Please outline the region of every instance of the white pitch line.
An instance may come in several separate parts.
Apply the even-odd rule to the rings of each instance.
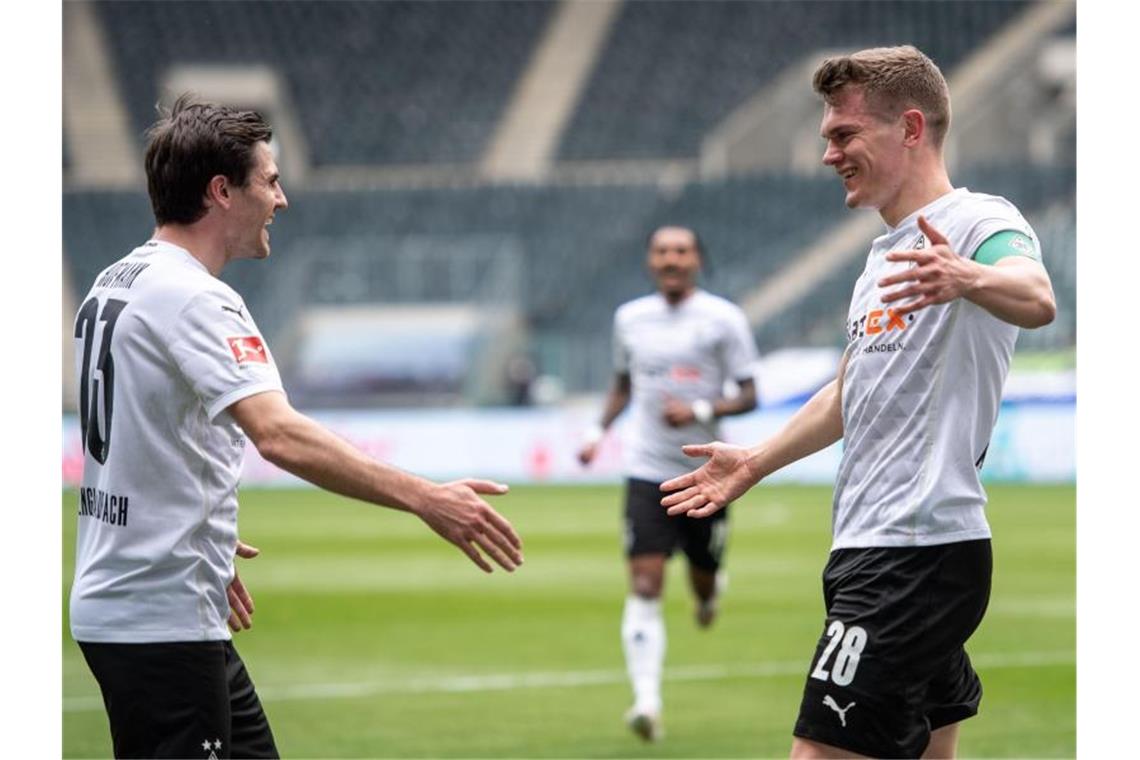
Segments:
[[[320,683],[258,688],[259,695],[264,702],[367,697],[396,694],[455,693],[512,690],[538,688],[561,688],[621,684],[626,683],[626,672],[618,670],[582,670],[416,678],[400,681],[341,683]],[[672,667],[666,670],[663,680],[681,682],[805,675],[808,665],[803,661],[774,661],[760,663],[716,664]],[[978,655],[970,658],[978,669],[1029,668],[1075,664],[1075,654],[1072,650]],[[104,704],[98,697],[72,697],[63,699],[63,712],[79,712],[101,710]]]

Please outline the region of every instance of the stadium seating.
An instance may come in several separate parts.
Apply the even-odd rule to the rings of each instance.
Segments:
[[[274,221],[272,262],[236,262],[223,274],[244,296],[271,342],[287,327],[299,304],[422,301],[516,302],[532,334],[543,370],[559,374],[570,388],[599,388],[609,372],[608,341],[613,309],[624,300],[652,290],[644,271],[644,235],[655,225],[667,221],[692,225],[701,232],[708,254],[707,288],[737,299],[782,267],[822,230],[845,217],[840,186],[833,179],[773,175],[688,184],[675,194],[650,186],[561,187],[517,185],[474,188],[318,192],[290,191],[291,207]],[[1010,197],[1023,208],[1041,235],[1061,307],[1057,323],[1024,339],[1027,344],[1045,348],[1071,345],[1075,337],[1075,244],[1073,206],[1074,169],[992,165],[963,171],[961,184]],[[65,245],[78,287],[85,287],[102,267],[142,240],[152,224],[146,199],[138,193],[75,192],[65,194]],[[860,252],[788,310],[756,330],[762,352],[791,345],[837,345],[843,341],[842,326],[852,284],[864,265]],[[499,249],[510,248],[522,263],[511,290],[455,290],[446,271],[412,291],[395,276],[396,255],[412,246],[485,262]]]
[[[153,119],[165,69],[172,64],[269,64],[283,75],[301,123],[314,165],[466,163],[478,159],[554,4],[531,2],[232,2],[179,0],[172,2],[101,2],[97,5],[135,132],[140,138]]]
[[[531,2],[235,2],[174,0],[170,2],[97,2],[135,133],[140,137],[153,118],[163,76],[170,65],[202,63],[269,64],[283,75],[299,116],[314,165],[459,164],[477,161],[556,4]],[[826,0],[808,3],[785,0],[774,2],[626,2],[559,147],[562,160],[694,157],[707,131],[808,49],[914,42],[947,68],[1029,5],[1024,1],[932,3]]]
[[[696,156],[704,135],[784,68],[811,51],[825,47],[852,48],[909,43],[919,46],[947,71],[988,36],[1030,5],[1024,2],[979,2],[929,3],[831,0],[804,2],[632,2],[625,5],[558,153],[563,160],[682,157]]]
[[[848,217],[835,177],[774,173],[713,179],[634,180],[619,173],[602,180],[555,172],[552,184],[479,184],[472,172],[553,13],[554,2],[236,2],[174,0],[165,2],[95,2],[132,131],[140,148],[167,70],[178,64],[268,64],[283,80],[315,168],[348,170],[430,163],[440,175],[418,185],[385,182],[380,189],[349,189],[330,182],[285,181],[291,207],[274,221],[272,263],[236,262],[223,276],[242,293],[272,343],[285,334],[303,304],[445,302],[509,304],[523,316],[539,371],[557,376],[569,391],[597,391],[609,378],[609,322],[618,303],[652,289],[644,270],[645,234],[658,223],[684,223],[700,231],[706,248],[705,286],[737,300],[780,269],[833,224]],[[696,158],[702,140],[722,119],[808,50],[913,42],[950,68],[1032,4],[1025,1],[932,3],[870,0],[803,2],[624,2],[574,112],[569,119],[556,156],[564,167],[580,159],[620,165],[623,159]],[[1046,349],[1071,346],[1075,340],[1075,174],[1064,143],[1051,166],[991,163],[955,168],[956,183],[1009,197],[1025,210],[1041,236],[1060,305],[1057,323],[1023,336],[1021,345]],[[64,193],[64,243],[73,285],[82,294],[99,270],[144,239],[153,223],[144,193],[86,188]],[[839,345],[851,285],[864,264],[858,251],[805,296],[755,330],[762,352],[792,345]],[[64,172],[75,158],[64,138]]]

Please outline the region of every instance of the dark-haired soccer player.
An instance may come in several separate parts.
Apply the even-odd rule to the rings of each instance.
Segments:
[[[661,682],[666,642],[661,600],[666,560],[679,546],[688,558],[691,585],[697,601],[696,620],[703,628],[711,624],[717,609],[718,576],[728,528],[726,511],[709,522],[665,515],[659,504],[661,483],[686,471],[688,464],[679,446],[696,438],[711,441],[718,436],[717,418],[747,412],[756,407],[756,394],[752,371],[757,351],[745,316],[739,307],[696,286],[704,252],[696,232],[683,226],[663,226],[653,232],[648,241],[647,264],[658,292],[624,303],[615,313],[613,339],[616,375],[607,397],[602,419],[578,455],[583,464],[591,463],[604,432],[627,405],[632,406],[624,462],[628,476],[625,501],[626,548],[631,586],[623,614],[621,635],[635,701],[625,717],[630,728],[645,740],[657,740],[662,734]],[[740,392],[730,399],[722,396],[725,382],[735,380]]]
[[[963,647],[985,613],[991,585],[992,555],[979,470],[985,458],[1018,330],[1043,326],[1055,317],[1055,302],[1035,232],[1009,200],[951,186],[942,149],[950,121],[949,88],[934,62],[912,46],[870,49],[823,61],[812,83],[825,102],[821,133],[827,145],[822,162],[834,168],[845,186],[847,207],[876,208],[886,226],[871,248],[864,273],[856,282],[846,324],[848,344],[835,380],[815,395],[775,436],[750,449],[717,443],[685,447],[686,454],[710,457],[701,468],[663,484],[669,514],[707,518],[771,473],[843,438],[844,450],[834,493],[832,552],[823,576],[827,617],[811,663],[794,734],[792,757],[952,757],[956,752],[959,722],[977,713],[982,688]]]
[[[98,275],[76,316],[75,333],[85,465],[79,507],[76,570],[70,603],[71,630],[102,690],[116,757],[277,757],[269,722],[227,630],[231,602],[245,615],[243,601],[227,599],[237,541],[237,485],[247,436],[267,460],[300,477],[339,494],[414,513],[488,573],[492,568],[480,550],[508,571],[522,562],[520,541],[509,523],[478,495],[506,493],[506,486],[475,479],[439,485],[372,460],[289,405],[271,353],[240,296],[217,277],[229,261],[269,257],[269,224],[288,205],[270,147],[271,129],[258,114],[183,98],[151,129],[146,157],[148,188],[157,225],[153,237]]]

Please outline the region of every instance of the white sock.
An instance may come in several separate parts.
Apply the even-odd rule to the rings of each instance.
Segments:
[[[662,708],[661,687],[662,671],[666,645],[666,635],[660,599],[648,599],[631,594],[626,599],[623,615],[621,633],[629,677],[634,691],[636,709],[660,714]]]

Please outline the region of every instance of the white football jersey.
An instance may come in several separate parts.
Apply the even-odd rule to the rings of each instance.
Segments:
[[[75,320],[76,358],[80,390],[79,409],[85,456],[83,480],[79,498],[75,580],[70,599],[70,627],[76,641],[134,643],[229,639],[226,587],[232,579],[237,529],[237,487],[246,439],[226,410],[234,402],[262,391],[282,391],[281,379],[267,346],[238,294],[211,274],[186,249],[153,239],[101,272],[85,299]]]
[[[1027,235],[1040,252],[1040,244],[1030,225],[1007,199],[958,188],[917,211],[874,241],[865,269],[855,285],[848,316],[847,363],[842,391],[844,446],[833,503],[833,548],[934,545],[990,537],[984,510],[986,497],[979,474],[996,420],[1018,329],[964,298],[925,308],[900,318],[881,296],[905,286],[878,287],[877,280],[910,266],[909,262],[889,262],[884,258],[889,251],[919,249],[931,245],[916,223],[919,214],[943,234],[956,254],[970,259],[988,237],[1009,229]]]
[[[627,475],[658,483],[692,470],[699,462],[682,454],[681,445],[709,442],[719,437],[719,427],[715,420],[706,426],[696,422],[680,428],[669,427],[664,418],[664,405],[669,396],[688,403],[698,399],[712,400],[721,397],[726,380],[750,380],[757,353],[747,319],[739,306],[699,289],[674,307],[659,292],[624,303],[615,313],[613,340],[615,371],[631,375],[630,422],[625,426],[624,455]]]

